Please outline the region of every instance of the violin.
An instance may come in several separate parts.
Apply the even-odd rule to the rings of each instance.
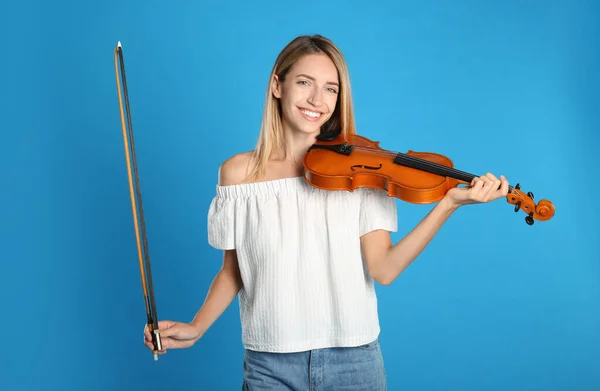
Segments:
[[[420,204],[428,204],[440,201],[449,190],[462,184],[469,185],[477,175],[455,169],[451,159],[441,154],[428,152],[418,152],[410,150],[405,153],[388,151],[380,147],[378,141],[374,141],[359,135],[343,135],[339,129],[321,133],[305,155],[303,160],[305,180],[314,187],[327,190],[344,190],[351,191],[363,187],[373,188],[387,191],[388,195],[409,203]],[[524,218],[528,225],[533,225],[534,220],[545,221],[553,217],[556,209],[550,201],[543,199],[535,204],[533,192],[523,193],[519,184],[510,186],[506,198],[508,203],[514,205],[514,212],[521,210],[528,215]]]

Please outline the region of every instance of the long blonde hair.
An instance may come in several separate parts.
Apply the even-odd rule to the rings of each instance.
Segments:
[[[355,134],[356,132],[349,73],[346,62],[339,48],[330,40],[318,34],[299,36],[286,45],[277,58],[270,75],[265,98],[265,104],[259,137],[252,157],[253,165],[247,179],[259,179],[265,174],[268,160],[277,148],[283,148],[284,144],[280,105],[280,101],[273,96],[272,82],[276,74],[282,83],[293,65],[305,55],[321,53],[327,55],[332,61],[337,69],[340,83],[340,89],[335,111],[330,119],[322,126],[321,132],[340,128],[343,134]]]

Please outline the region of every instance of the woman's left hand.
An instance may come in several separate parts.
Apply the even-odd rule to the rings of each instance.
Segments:
[[[452,203],[456,207],[469,204],[484,203],[492,201],[506,196],[508,192],[508,182],[504,176],[500,176],[500,179],[488,172],[486,175],[474,178],[469,187],[459,187],[450,189],[446,194],[445,198]]]

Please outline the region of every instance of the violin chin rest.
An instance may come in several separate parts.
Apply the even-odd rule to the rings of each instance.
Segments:
[[[327,131],[321,132],[317,138],[318,141],[329,141],[333,140],[337,137],[338,137],[341,132],[341,129],[335,129]]]

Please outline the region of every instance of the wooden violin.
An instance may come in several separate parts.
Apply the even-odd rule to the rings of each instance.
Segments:
[[[479,176],[455,169],[452,160],[443,155],[435,153],[409,151],[405,153],[389,151],[381,148],[377,142],[358,135],[343,135],[339,129],[321,133],[314,144],[308,150],[304,157],[305,180],[314,187],[329,190],[346,190],[351,191],[363,187],[375,188],[387,191],[388,195],[410,203],[419,204],[435,203],[442,199],[449,190],[462,184],[469,185],[475,177]],[[553,217],[555,212],[554,206],[550,201],[543,199],[536,204],[532,192],[523,193],[518,185],[508,187],[507,203],[514,205],[514,212],[521,210],[527,214],[525,221],[531,226],[535,220],[546,221]]]

